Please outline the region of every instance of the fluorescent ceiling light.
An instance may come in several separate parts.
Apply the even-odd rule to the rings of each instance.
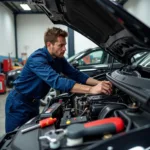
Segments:
[[[20,4],[20,5],[23,9],[24,10],[31,10],[31,8],[26,4]]]

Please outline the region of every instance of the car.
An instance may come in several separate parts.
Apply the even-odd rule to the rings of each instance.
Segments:
[[[82,51],[71,57],[67,59],[69,63],[73,65],[74,67],[82,72],[87,74],[92,77],[98,74],[104,74],[111,70],[112,63],[113,61],[113,57],[107,53],[101,48],[99,47],[95,47],[97,48],[90,48],[86,50]],[[116,60],[114,60],[113,67],[113,69],[117,69],[121,67],[123,65]]]
[[[42,112],[42,113],[35,117],[13,132],[7,134],[1,139],[0,148],[10,150],[18,149],[22,150],[31,149],[44,149],[77,150],[81,149],[96,150],[148,150],[150,145],[149,135],[150,131],[150,78],[149,56],[150,52],[150,28],[132,16],[116,3],[106,0],[68,0],[62,1],[56,0],[34,1],[31,2],[41,7],[49,17],[53,23],[62,23],[76,30],[89,38],[111,55],[119,62],[125,65],[119,69],[107,72],[105,78],[113,83],[113,90],[112,95],[106,95],[100,94],[96,95],[64,93],[52,99]],[[47,127],[41,129],[39,123],[43,124],[47,120]],[[144,59],[138,64],[135,63],[135,58]],[[43,121],[44,117],[47,119]]]

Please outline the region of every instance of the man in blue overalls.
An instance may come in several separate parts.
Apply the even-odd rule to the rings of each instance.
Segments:
[[[7,133],[22,125],[30,119],[39,114],[39,107],[40,99],[44,97],[48,92],[51,87],[60,91],[65,92],[82,93],[97,94],[102,93],[107,94],[111,94],[112,88],[112,84],[108,81],[99,81],[92,78],[88,76],[73,68],[67,61],[64,57],[64,54],[66,50],[65,46],[66,42],[67,32],[55,27],[54,28],[48,29],[44,36],[45,46],[44,48],[41,48],[32,53],[28,59],[22,71],[20,76],[18,77],[14,83],[14,88],[9,94],[6,101],[5,114],[6,112],[5,127]],[[65,78],[59,74],[62,73],[70,78]]]

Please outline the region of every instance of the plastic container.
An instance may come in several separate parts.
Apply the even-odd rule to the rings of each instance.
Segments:
[[[4,59],[3,62],[3,72],[5,73],[11,70],[12,70],[12,63],[11,59]]]

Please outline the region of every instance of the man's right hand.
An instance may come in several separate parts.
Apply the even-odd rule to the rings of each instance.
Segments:
[[[90,93],[93,94],[103,94],[101,93],[108,95],[110,95],[112,92],[112,86],[111,82],[107,81],[102,81],[97,84],[97,85],[90,88]]]

